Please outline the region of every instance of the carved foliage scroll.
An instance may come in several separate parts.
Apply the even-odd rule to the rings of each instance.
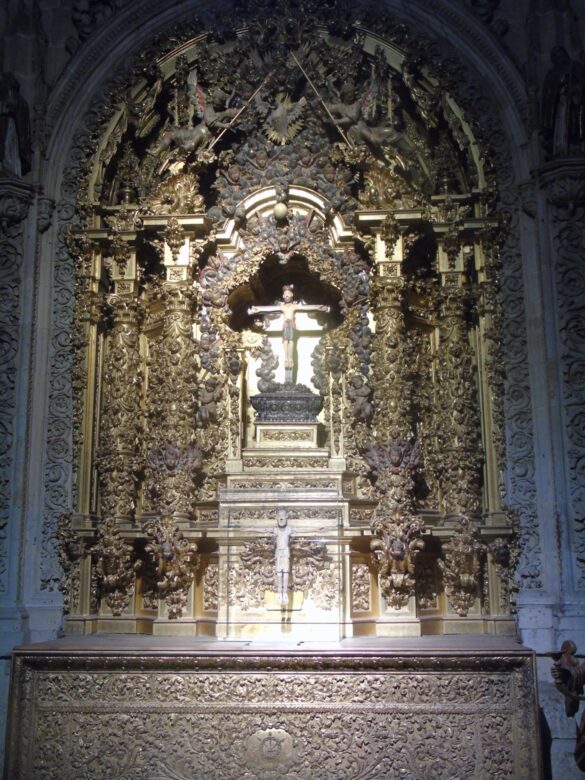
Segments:
[[[111,296],[109,301],[112,311],[113,326],[107,342],[103,380],[103,399],[101,436],[97,461],[101,487],[101,512],[104,517],[133,519],[136,506],[136,483],[140,463],[142,378],[141,359],[139,348],[139,311],[137,303],[132,297],[120,296]]]
[[[583,267],[583,259],[585,251],[585,189],[583,185],[583,164],[573,170],[557,176],[549,183],[548,196],[554,212],[555,225],[554,238],[556,283],[559,306],[559,327],[562,367],[562,379],[564,410],[564,420],[568,443],[566,452],[568,469],[567,482],[570,530],[574,554],[573,558],[577,586],[581,589],[585,588],[585,340],[585,273]]]
[[[23,221],[26,217],[31,199],[31,194],[27,186],[5,180],[0,180],[0,301],[1,340],[0,363],[0,392],[3,400],[0,411],[0,518],[0,594],[7,590],[6,576],[8,552],[6,546],[11,498],[11,469],[13,452],[16,405],[16,378],[19,332],[21,317],[21,269],[23,257]]]
[[[147,434],[148,450],[146,454],[145,485],[146,498],[152,510],[164,514],[179,513],[185,515],[191,514],[195,492],[194,479],[201,463],[201,452],[195,444],[194,422],[196,415],[197,384],[196,377],[196,348],[192,331],[192,294],[180,286],[169,284],[162,290],[163,320],[161,334],[152,340],[150,347],[147,404]]]

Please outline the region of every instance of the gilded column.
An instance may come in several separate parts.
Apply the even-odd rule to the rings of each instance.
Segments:
[[[444,559],[440,561],[447,597],[460,616],[465,616],[477,598],[480,566],[479,555],[480,548],[476,536],[476,527],[481,506],[483,462],[479,418],[479,406],[471,348],[467,324],[472,295],[468,289],[459,285],[459,274],[447,274],[447,285],[443,287],[439,304],[439,339],[436,381],[436,424],[437,448],[441,455],[439,469],[443,512],[454,519],[455,525],[452,539],[443,547]]]
[[[193,293],[188,287],[170,282],[163,286],[159,302],[163,308],[161,333],[150,345],[148,360],[147,424],[148,428],[145,490],[148,509],[158,515],[172,515],[178,524],[185,523],[191,517],[195,495],[195,477],[200,465],[200,455],[195,443],[195,431],[197,384],[196,348],[193,333]]]
[[[140,308],[135,296],[113,293],[106,296],[112,322],[112,326],[105,348],[102,388],[101,432],[97,462],[100,486],[100,513],[103,518],[116,518],[123,526],[133,523],[136,507],[136,488],[137,474],[140,467],[140,443],[142,432],[141,418],[142,364],[140,353],[139,336]]]
[[[73,425],[74,459],[77,478],[74,483],[77,495],[74,504],[78,512],[85,516],[96,508],[91,506],[94,438],[95,430],[96,396],[98,388],[98,366],[100,347],[99,329],[102,324],[103,295],[100,291],[102,261],[100,248],[84,235],[72,231],[68,238],[68,249],[75,259],[76,277],[76,302],[73,335],[74,360],[73,369]]]
[[[67,238],[68,249],[75,260],[75,282],[76,296],[73,329],[73,445],[74,479],[73,511],[63,513],[59,520],[58,530],[60,563],[64,573],[60,588],[64,595],[64,610],[66,615],[87,615],[97,611],[95,586],[92,582],[91,545],[94,532],[93,520],[96,512],[94,483],[96,465],[93,458],[95,446],[96,422],[99,415],[96,402],[99,391],[99,365],[103,340],[100,333],[104,326],[102,315],[104,299],[100,287],[102,260],[100,247],[78,231],[71,231]]]
[[[414,563],[417,553],[423,546],[419,536],[423,524],[414,512],[414,474],[420,460],[420,450],[414,439],[411,410],[412,394],[409,358],[402,298],[404,283],[399,274],[399,263],[394,263],[388,266],[388,275],[374,277],[372,291],[375,332],[373,343],[374,443],[366,447],[365,454],[376,480],[375,489],[378,502],[372,527],[375,537],[370,546],[379,565],[382,592],[388,604],[397,609],[407,606],[413,600],[415,588]]]
[[[141,393],[142,375],[139,336],[140,308],[133,293],[114,293],[107,296],[112,325],[105,348],[102,384],[101,437],[98,447],[97,466],[100,490],[100,514],[102,519],[94,554],[97,561],[96,569],[103,597],[114,615],[121,615],[127,607],[134,592],[134,573],[131,546],[121,537],[120,530],[133,525],[136,510],[138,473],[141,465],[140,446],[142,431]]]
[[[138,277],[135,245],[136,233],[125,219],[111,218],[110,233],[104,245],[104,265],[113,283],[113,291],[105,296],[104,334],[100,396],[100,438],[97,444],[96,464],[99,488],[98,512],[101,517],[97,542],[92,551],[100,596],[116,617],[126,611],[134,592],[135,576],[135,561],[131,543],[124,538],[124,532],[134,527],[138,493],[138,477],[141,467],[142,409],[143,375],[140,342],[142,311],[138,298]]]
[[[145,563],[142,573],[143,581],[153,581],[159,598],[164,601],[167,617],[172,620],[182,617],[188,609],[188,598],[194,575],[197,546],[189,542],[183,533],[192,520],[196,494],[196,485],[201,465],[201,451],[196,445],[197,383],[197,352],[193,329],[196,296],[189,278],[190,263],[189,238],[174,217],[167,222],[164,259],[167,279],[151,303],[155,312],[154,318],[160,321],[160,331],[149,343],[146,413],[147,430],[145,467],[143,529],[148,539],[145,550],[155,569],[153,573]]]
[[[474,251],[479,284],[478,308],[480,316],[478,322],[477,354],[479,381],[482,399],[485,451],[486,509],[490,512],[502,511],[505,495],[503,473],[505,457],[504,383],[505,375],[502,340],[503,322],[501,302],[501,249],[503,237],[502,226],[493,225],[480,233],[475,242]]]

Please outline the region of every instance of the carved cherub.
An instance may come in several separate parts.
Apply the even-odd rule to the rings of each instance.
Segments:
[[[197,422],[200,427],[206,427],[210,424],[218,421],[217,404],[222,395],[222,388],[216,378],[210,378],[205,381],[200,389],[199,396],[200,406],[197,415]]]
[[[373,408],[369,400],[371,390],[362,376],[356,374],[351,377],[348,384],[348,396],[352,403],[351,410],[353,417],[357,420],[366,420],[370,418],[372,414]]]

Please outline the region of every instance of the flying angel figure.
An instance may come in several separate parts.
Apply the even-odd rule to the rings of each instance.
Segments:
[[[189,99],[195,113],[205,126],[211,129],[225,128],[229,126],[229,121],[238,114],[238,109],[229,107],[233,99],[235,90],[230,94],[219,88],[215,89],[207,98],[198,81],[195,67],[189,74],[187,81],[189,85]]]
[[[263,130],[270,141],[283,145],[293,139],[303,127],[302,115],[307,105],[307,100],[303,97],[294,103],[287,94],[281,92],[275,96],[275,107],[273,108],[257,94],[255,98],[257,110],[262,117],[266,117],[263,126]]]
[[[238,109],[228,107],[235,93],[229,95],[221,89],[216,89],[207,97],[204,91],[198,83],[196,70],[192,69],[188,77],[190,102],[194,108],[194,112],[201,121],[193,127],[183,127],[175,125],[170,126],[162,134],[156,151],[157,155],[167,150],[172,146],[178,147],[186,152],[198,151],[209,144],[213,137],[214,131],[228,128],[232,119],[238,114]]]

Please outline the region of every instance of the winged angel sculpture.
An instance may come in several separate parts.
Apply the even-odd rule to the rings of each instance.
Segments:
[[[215,131],[228,128],[238,113],[238,109],[229,106],[234,96],[233,92],[229,95],[219,88],[214,90],[210,95],[206,95],[198,81],[196,69],[192,69],[188,76],[189,94],[189,100],[193,110],[193,114],[199,118],[199,123],[192,127],[186,127],[175,125],[169,126],[162,134],[155,151],[157,156],[173,147],[178,148],[187,153],[195,152],[210,145]]]

